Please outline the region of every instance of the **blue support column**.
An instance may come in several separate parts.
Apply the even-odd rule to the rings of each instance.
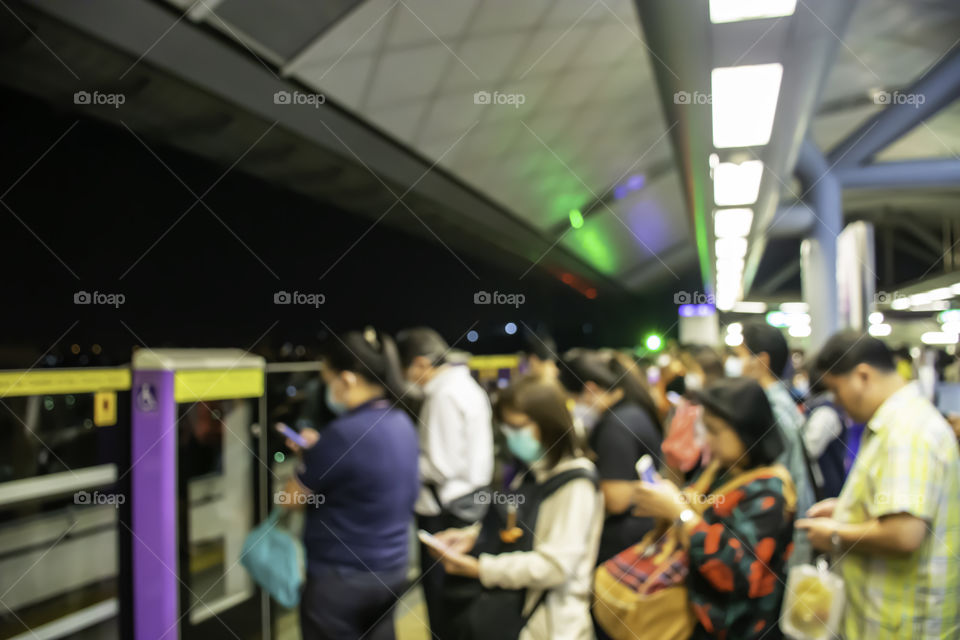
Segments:
[[[796,173],[804,189],[804,200],[815,216],[812,227],[801,245],[801,280],[803,300],[808,303],[811,320],[810,351],[817,351],[838,328],[837,239],[843,224],[842,201],[842,190],[839,180],[831,171],[823,155],[811,141],[807,140],[802,145],[798,159]]]

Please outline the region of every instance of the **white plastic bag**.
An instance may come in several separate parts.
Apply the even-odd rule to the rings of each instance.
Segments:
[[[827,640],[839,636],[839,627],[845,599],[844,586],[842,578],[828,569],[827,561],[821,556],[815,566],[807,564],[795,566],[789,572],[786,585],[786,591],[781,613],[781,629],[785,635],[794,640]]]

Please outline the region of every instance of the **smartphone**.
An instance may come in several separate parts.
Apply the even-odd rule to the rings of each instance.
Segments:
[[[639,478],[644,481],[650,483],[658,483],[653,457],[648,454],[644,454],[637,462],[635,467]]]
[[[308,442],[297,431],[286,424],[278,421],[275,426],[276,430],[295,443],[302,448],[308,448],[309,446]]]
[[[444,554],[454,552],[449,547],[434,535],[422,529],[418,530],[418,537],[421,542],[427,546],[435,549]]]

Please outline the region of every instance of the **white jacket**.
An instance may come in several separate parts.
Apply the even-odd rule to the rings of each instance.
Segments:
[[[528,552],[512,552],[495,555],[481,554],[479,558],[479,579],[484,586],[528,590],[524,610],[525,616],[540,598],[544,589],[550,590],[546,599],[536,611],[520,634],[519,640],[593,640],[594,634],[590,613],[593,576],[604,518],[603,496],[588,479],[575,479],[564,485],[541,504],[536,524],[533,550]],[[539,483],[558,473],[575,468],[595,469],[593,463],[584,457],[562,459],[553,469],[544,470],[540,460],[531,467]]]

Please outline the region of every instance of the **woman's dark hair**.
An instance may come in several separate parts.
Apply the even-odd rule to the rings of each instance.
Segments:
[[[768,324],[760,322],[753,322],[744,326],[742,333],[743,337],[743,343],[752,354],[758,356],[762,353],[767,353],[769,358],[769,368],[772,374],[778,379],[783,379],[786,373],[786,369],[789,358],[789,349],[785,338],[780,330]]]
[[[319,356],[328,368],[337,372],[349,371],[361,377],[368,383],[382,387],[388,397],[398,403],[407,411],[415,416],[423,399],[417,387],[407,382],[404,378],[396,345],[390,336],[369,328],[363,331],[353,331],[340,335],[333,335],[319,347]]]
[[[430,360],[432,366],[438,366],[445,361],[445,355],[449,349],[449,345],[439,333],[429,327],[417,327],[400,331],[397,335],[397,346],[400,357],[400,363],[403,368],[409,367],[415,358],[422,356]]]
[[[595,352],[582,350],[564,355],[560,368],[559,379],[560,384],[571,393],[582,393],[586,382],[591,381],[607,391],[619,388],[624,392],[624,400],[639,407],[645,411],[653,424],[662,429],[656,405],[646,386],[641,369],[631,357],[619,352]]]
[[[495,414],[501,421],[505,410],[514,411],[525,414],[539,427],[541,444],[545,453],[547,465],[552,468],[563,458],[586,454],[586,447],[579,441],[562,390],[555,382],[541,379],[533,376],[525,376],[499,393],[495,406]]]

